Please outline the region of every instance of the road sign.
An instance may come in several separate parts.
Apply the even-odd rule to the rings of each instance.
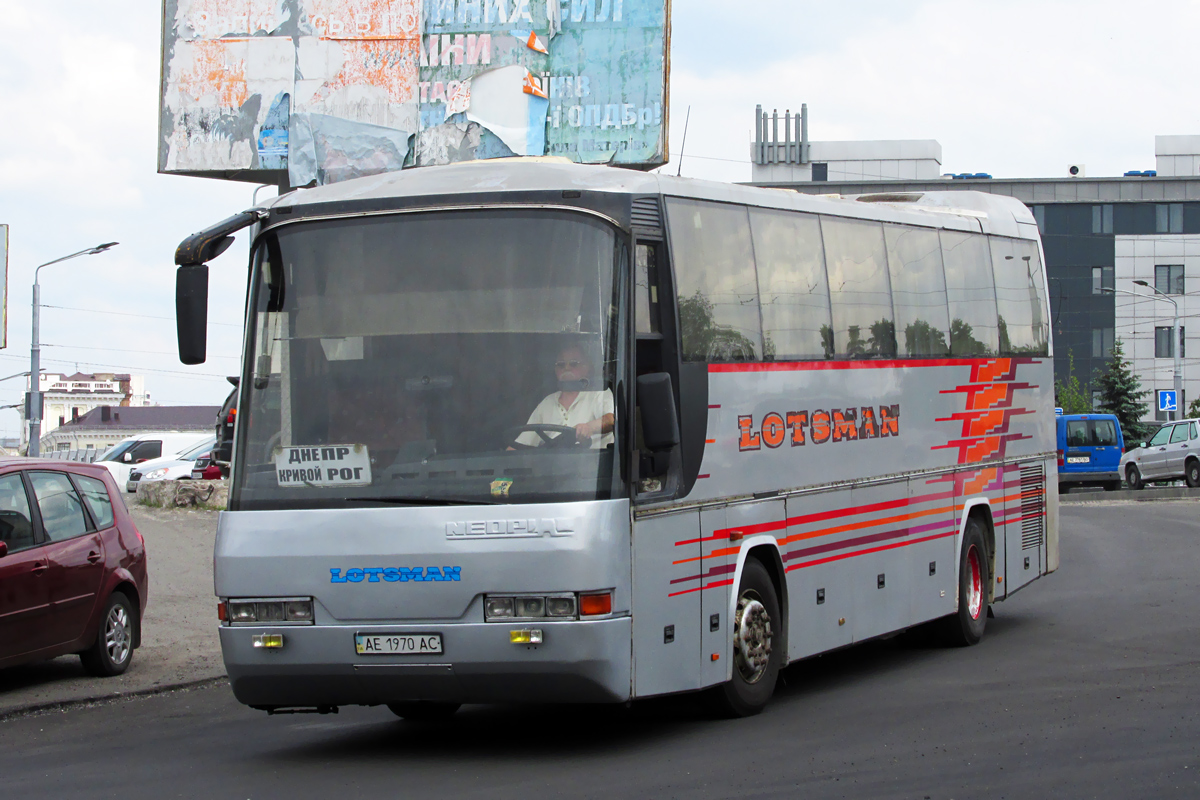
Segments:
[[[1178,409],[1176,392],[1173,390],[1158,390],[1158,411],[1163,412],[1176,412]]]

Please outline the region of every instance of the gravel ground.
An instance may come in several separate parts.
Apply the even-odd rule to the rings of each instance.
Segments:
[[[219,645],[212,572],[213,546],[219,512],[178,509],[150,509],[130,503],[131,514],[147,545],[149,577],[149,600],[143,626],[142,646],[136,650],[128,672],[115,678],[92,678],[85,673],[77,656],[65,656],[46,662],[0,670],[0,716],[32,708],[124,694],[148,692],[225,676]]]

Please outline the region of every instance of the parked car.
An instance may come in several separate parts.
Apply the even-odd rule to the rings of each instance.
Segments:
[[[203,453],[196,461],[193,467],[191,478],[195,480],[219,480],[224,478],[221,468],[211,460],[211,453]]]
[[[118,486],[125,486],[133,468],[148,461],[166,456],[174,457],[183,452],[189,450],[207,438],[203,433],[158,432],[142,434],[123,440],[101,456],[96,462],[109,470]]]
[[[0,460],[0,668],[78,653],[87,672],[101,677],[124,673],[141,641],[141,623],[147,603],[147,562],[144,541],[129,515],[115,481],[105,468],[88,464],[30,459]]]
[[[213,449],[211,460],[218,467],[221,477],[228,478],[232,454],[232,444],[237,412],[237,403],[239,378],[235,376],[228,376],[227,380],[233,387],[222,407],[217,417],[215,430],[216,434],[216,443]]]
[[[1058,476],[1059,492],[1065,494],[1075,487],[1098,486],[1110,491],[1120,488],[1122,474],[1119,469],[1123,448],[1123,436],[1118,419],[1112,414],[1085,414],[1081,415],[1057,415]]]
[[[1131,489],[1142,489],[1148,483],[1178,480],[1183,477],[1189,487],[1200,487],[1200,420],[1189,419],[1164,424],[1148,442],[1125,453],[1120,462],[1121,473]]]
[[[125,486],[128,493],[136,493],[139,483],[169,480],[190,480],[196,463],[201,456],[208,456],[215,441],[215,437],[209,436],[187,451],[176,456],[168,456],[150,460],[139,464],[131,471]]]

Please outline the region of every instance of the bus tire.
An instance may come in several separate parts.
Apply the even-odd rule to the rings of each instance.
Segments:
[[[407,702],[388,703],[387,708],[397,716],[406,720],[420,722],[442,720],[451,717],[462,705],[457,703],[425,701],[411,701]]]
[[[714,693],[718,710],[729,717],[743,717],[758,714],[764,709],[773,694],[784,655],[779,645],[784,623],[775,586],[767,570],[759,560],[750,557],[743,567],[732,630],[733,642],[732,680],[716,688]]]
[[[988,592],[990,580],[988,552],[982,524],[977,517],[971,516],[967,522],[960,557],[959,573],[958,606],[956,613],[943,619],[943,637],[947,644],[954,646],[969,646],[977,644],[983,638],[988,612]]]
[[[1130,463],[1126,470],[1126,482],[1131,490],[1140,490],[1145,488],[1145,484],[1140,473],[1140,471],[1136,465]]]
[[[1192,458],[1186,462],[1185,469],[1185,481],[1187,486],[1191,488],[1200,487],[1200,460]]]

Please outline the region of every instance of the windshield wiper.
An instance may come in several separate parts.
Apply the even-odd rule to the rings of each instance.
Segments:
[[[410,504],[416,506],[424,505],[429,506],[484,505],[498,505],[503,503],[489,499],[471,499],[432,497],[414,497],[386,496],[384,497],[353,497],[343,498],[348,502],[359,502],[364,503],[377,502],[387,504]]]

